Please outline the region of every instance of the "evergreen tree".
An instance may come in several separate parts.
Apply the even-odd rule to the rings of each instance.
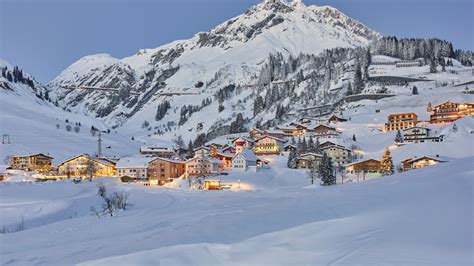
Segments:
[[[297,154],[295,150],[293,149],[291,149],[289,155],[287,165],[288,168],[295,169],[297,168]]]
[[[418,90],[416,86],[415,85],[412,89],[412,93],[413,95],[417,95],[418,94]]]
[[[322,152],[321,150],[319,138],[316,138],[316,141],[314,145],[314,152],[318,154],[321,154]]]
[[[259,113],[263,111],[265,107],[264,104],[263,97],[259,95],[255,100],[254,103],[254,107],[253,111],[254,117],[258,115]]]
[[[306,153],[308,149],[308,145],[307,144],[306,139],[304,136],[301,144],[301,151],[302,153]]]
[[[355,143],[356,140],[356,137],[354,133],[352,139]]]
[[[363,81],[362,78],[362,73],[360,63],[357,63],[355,70],[354,78],[353,82],[354,86],[354,94],[360,94],[362,91],[364,87]]]
[[[458,130],[458,128],[456,124],[454,123],[453,125],[452,132],[456,133]]]
[[[354,95],[353,94],[353,92],[351,83],[348,83],[347,91],[346,92],[346,96]]]
[[[430,101],[427,106],[427,112],[432,112],[432,105]]]
[[[430,59],[430,73],[437,73],[437,64],[435,59],[433,55]]]
[[[8,81],[11,82],[13,81],[13,78],[11,73],[9,72],[8,71],[6,76]]]
[[[335,176],[331,158],[330,158],[325,154],[323,154],[323,156],[319,165],[318,172],[319,176],[321,179],[322,185],[328,186],[331,185],[335,185],[336,183],[336,176]]]
[[[310,152],[314,152],[315,148],[315,144],[312,136],[309,137],[308,146],[308,151]]]
[[[391,156],[390,150],[387,147],[384,152],[384,153],[381,165],[381,173],[383,176],[388,175],[392,175],[394,172],[394,165]]]
[[[404,142],[404,138],[403,135],[402,135],[400,130],[398,130],[395,138],[395,143],[402,143]]]

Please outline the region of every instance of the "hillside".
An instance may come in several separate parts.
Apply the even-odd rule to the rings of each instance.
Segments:
[[[93,55],[82,58],[70,66],[48,84],[54,98],[58,100],[60,105],[74,111],[98,117],[111,126],[118,125],[129,131],[139,128],[145,120],[151,124],[150,134],[167,131],[172,133],[169,139],[178,131],[192,130],[192,139],[199,133],[195,128],[197,121],[193,119],[182,129],[177,123],[181,109],[191,98],[194,106],[199,106],[203,100],[211,99],[212,103],[197,111],[208,118],[204,125],[204,133],[219,126],[219,122],[230,124],[229,120],[238,112],[245,109],[250,110],[255,96],[252,89],[244,86],[257,83],[261,69],[269,60],[270,54],[281,54],[285,59],[289,56],[295,58],[302,54],[318,54],[327,49],[342,47],[350,48],[368,45],[370,41],[377,39],[380,35],[362,24],[348,17],[332,7],[305,6],[301,1],[287,3],[279,1],[267,1],[252,7],[246,12],[219,25],[208,32],[202,32],[187,40],[178,41],[153,49],[142,49],[135,55],[122,59],[117,59],[107,55]],[[226,110],[222,113],[217,114],[219,104],[215,98],[219,90],[225,89],[229,85],[242,86],[242,97],[232,97],[232,102],[244,101],[239,108],[229,110],[232,103],[225,103]],[[121,93],[113,95],[97,91],[70,91],[59,88],[62,86],[91,86],[121,89]],[[167,100],[172,105],[167,115],[160,119],[156,119],[157,107]],[[160,95],[160,93],[194,93],[190,96],[168,95]],[[208,117],[208,112],[213,112],[214,116]],[[129,94],[132,92],[140,95]]]
[[[35,81],[31,75],[18,68],[23,74],[25,82],[10,80],[0,77],[0,115],[1,133],[5,136],[0,147],[0,164],[4,163],[8,156],[38,153],[49,154],[54,157],[56,164],[74,155],[82,153],[95,154],[97,150],[97,136],[92,136],[90,130],[92,126],[104,131],[110,129],[101,121],[84,115],[68,112],[57,106],[48,98],[48,90],[42,85]],[[129,137],[113,131],[109,134],[104,134],[104,153],[110,156],[120,156],[134,154],[140,145],[138,142],[132,142]],[[11,73],[15,67],[5,61],[0,61],[0,68],[5,68]]]

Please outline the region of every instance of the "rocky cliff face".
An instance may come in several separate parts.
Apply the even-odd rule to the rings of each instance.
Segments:
[[[310,62],[301,54],[316,55],[326,50],[339,47],[350,48],[366,45],[381,36],[375,32],[331,7],[305,6],[300,0],[289,3],[278,0],[267,0],[251,8],[243,14],[227,21],[207,32],[198,33],[191,39],[172,43],[153,49],[143,49],[133,56],[122,59],[115,59],[108,55],[95,55],[82,58],[62,72],[59,76],[48,84],[54,98],[61,105],[73,110],[101,118],[109,124],[122,127],[138,134],[146,129],[147,134],[163,134],[172,137],[178,129],[188,131],[190,135],[215,129],[221,124],[228,124],[239,112],[248,118],[253,117],[253,103],[258,94],[265,94],[266,90],[262,81],[270,77],[261,77],[272,63],[271,54],[293,62],[292,69],[280,70],[287,73],[278,75],[280,79],[296,77],[307,80],[309,74],[318,77],[325,74],[317,70],[307,70],[303,64]],[[76,90],[63,90],[60,86],[89,86],[111,88],[117,88],[119,92]],[[308,89],[314,89],[314,83],[300,81],[295,88],[301,93]],[[166,114],[157,116],[157,107],[166,101],[171,105]],[[336,79],[337,74],[332,73],[324,80],[327,91],[333,88],[328,84]],[[178,124],[183,112],[188,116],[196,117]],[[239,89],[227,93],[223,92],[230,84]],[[317,69],[328,66],[327,62],[318,61]],[[227,95],[225,100],[216,95]],[[336,66],[332,71],[338,71]],[[261,87],[250,86],[257,84]],[[269,79],[276,80],[276,76]]]

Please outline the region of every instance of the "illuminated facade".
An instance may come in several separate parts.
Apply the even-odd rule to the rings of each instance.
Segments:
[[[86,154],[84,154],[72,158],[63,162],[58,166],[58,170],[61,175],[80,177],[88,177],[90,169],[94,169],[93,175],[94,177],[98,176],[105,177],[111,176],[115,176],[116,170],[115,163],[109,160],[101,158],[93,158]]]
[[[418,169],[423,168],[427,166],[435,165],[439,163],[447,162],[447,160],[442,159],[438,156],[430,157],[432,156],[424,156],[417,158],[418,157],[413,158],[409,158],[402,161],[403,170],[406,171],[414,169]]]
[[[380,171],[381,169],[381,161],[373,159],[368,159],[366,160],[360,161],[349,164],[346,165],[346,172],[349,173],[353,174],[366,173],[376,173]]]
[[[430,117],[430,123],[448,123],[453,122],[465,116],[470,115],[474,115],[474,103],[458,103],[446,102],[432,108],[433,113]]]
[[[279,155],[282,150],[283,150],[283,146],[286,142],[286,140],[281,139],[270,136],[264,136],[256,141],[254,149],[255,154],[258,155]]]
[[[385,124],[385,132],[387,132],[397,130],[401,130],[413,127],[418,123],[418,118],[416,114],[414,113],[401,113],[399,114],[393,114],[389,115],[388,119],[388,123]]]
[[[185,173],[185,161],[174,160],[165,158],[156,158],[149,163],[148,168],[148,179],[151,185],[162,185],[173,181],[173,179],[178,178]]]
[[[39,154],[20,156],[15,156],[11,157],[10,162],[10,168],[15,169],[33,171],[44,172],[42,173],[51,171],[52,167],[52,157],[39,153]]]

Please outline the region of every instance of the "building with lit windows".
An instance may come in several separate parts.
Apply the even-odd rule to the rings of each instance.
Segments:
[[[445,102],[432,108],[433,113],[430,117],[430,123],[450,123],[455,121],[465,116],[470,115],[474,115],[474,103],[459,103]]]
[[[414,113],[401,113],[397,114],[392,114],[388,116],[388,123],[385,124],[385,132],[393,131],[397,130],[401,130],[413,127],[417,125],[418,121],[418,116]]]

